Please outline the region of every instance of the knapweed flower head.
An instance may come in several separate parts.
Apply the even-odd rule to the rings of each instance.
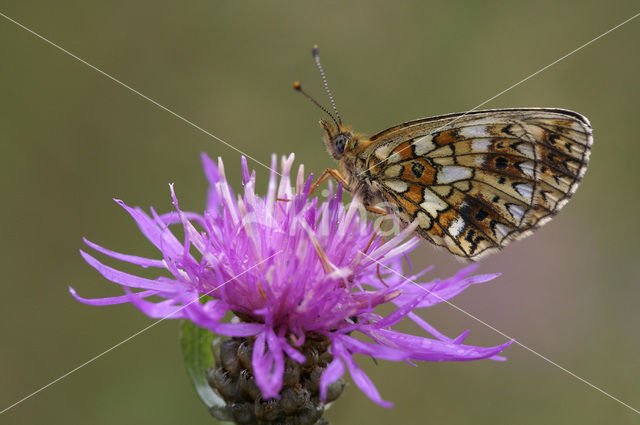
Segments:
[[[471,285],[492,280],[496,275],[470,275],[475,266],[466,267],[450,279],[416,283],[427,270],[402,276],[403,265],[408,264],[407,255],[420,242],[412,234],[415,227],[410,225],[393,237],[382,237],[376,223],[368,222],[357,203],[342,205],[340,187],[323,202],[309,194],[313,176],[306,177],[301,165],[293,188],[290,182],[293,155],[282,159],[279,180],[274,155],[266,197],[255,194],[256,174],[248,169],[246,159],[242,159],[243,194],[236,197],[226,178],[222,160],[216,165],[208,156],[202,155],[204,170],[210,185],[204,214],[182,211],[172,185],[170,189],[175,211],[166,214],[148,213],[116,200],[133,218],[142,232],[159,251],[161,258],[151,259],[113,252],[86,240],[88,246],[101,253],[129,263],[168,271],[172,277],[144,278],[109,267],[81,250],[82,257],[106,278],[124,287],[126,294],[122,296],[89,300],[72,293],[79,301],[92,305],[131,303],[151,318],[184,318],[216,334],[232,337],[218,355],[224,364],[230,363],[228,351],[237,352],[244,379],[254,379],[262,400],[279,399],[290,386],[292,365],[302,366],[294,375],[299,377],[311,362],[321,367],[312,370],[316,388],[309,393],[323,402],[334,397],[326,395],[347,370],[358,387],[377,404],[389,407],[390,403],[382,399],[374,384],[354,360],[355,353],[392,361],[462,361],[488,358],[501,359],[497,356],[509,343],[487,348],[465,345],[463,341],[468,331],[453,339],[441,334],[414,312],[450,299]],[[406,334],[392,328],[406,317],[420,325],[431,337]],[[220,369],[221,379],[227,383],[216,388],[220,393],[238,373],[236,363],[233,371]],[[390,303],[395,307],[386,317],[375,312],[377,306]],[[225,320],[230,312],[234,314],[233,320]]]

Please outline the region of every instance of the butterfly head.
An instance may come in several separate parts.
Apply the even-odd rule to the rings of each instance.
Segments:
[[[320,124],[324,131],[324,139],[327,149],[334,159],[339,160],[347,153],[348,153],[356,146],[357,141],[353,134],[346,128],[340,125],[336,128],[327,121],[321,119]]]

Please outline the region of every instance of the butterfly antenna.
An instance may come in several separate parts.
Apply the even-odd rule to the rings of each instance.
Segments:
[[[314,45],[312,49],[312,55],[321,75],[321,76],[325,90],[329,97],[331,104],[339,123],[342,124],[341,118],[336,106],[334,99],[328,85],[327,80],[320,61],[319,56],[319,49],[317,45]]]
[[[324,107],[312,97],[303,90],[301,86],[300,82],[296,81],[292,84],[294,89],[302,94],[319,108],[327,114],[333,121],[336,125],[337,129],[339,126],[338,122],[334,116]]]

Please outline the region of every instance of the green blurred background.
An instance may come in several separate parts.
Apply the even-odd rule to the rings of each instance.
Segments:
[[[290,87],[295,79],[327,104],[309,49],[319,43],[324,65],[343,118],[358,131],[372,133],[411,118],[468,110],[637,13],[638,1],[434,2],[279,2],[38,0],[1,2],[0,11],[265,163],[272,152],[294,153],[315,174],[334,163],[324,150],[317,121],[322,114]],[[71,284],[84,296],[120,295],[120,289],[99,276],[78,254],[83,236],[112,249],[139,255],[157,255],[127,215],[110,200],[114,197],[163,212],[171,208],[167,183],[174,181],[183,209],[200,210],[204,204],[206,185],[199,162],[200,151],[224,158],[231,181],[239,188],[239,154],[0,17],[0,185],[2,196],[2,295],[0,299],[0,411],[153,322],[131,306],[91,307],[75,302],[66,289]],[[596,133],[592,161],[581,188],[559,216],[533,236],[481,262],[481,272],[502,271],[502,277],[482,287],[474,287],[455,299],[453,303],[629,404],[640,409],[640,315],[638,194],[640,142],[638,138],[640,17],[487,104],[485,108],[547,105],[577,110],[590,118]],[[352,385],[325,417],[335,424],[352,424],[639,423],[639,415],[515,344],[506,351],[508,362],[432,363],[416,367],[359,359],[386,399],[396,402],[393,410],[379,408]],[[182,369],[175,321],[165,321],[0,416],[0,424],[213,424]],[[433,325],[453,336],[470,327],[469,343],[487,346],[505,341],[502,336],[445,304],[421,313]],[[445,277],[462,266],[454,258],[425,244],[412,255],[418,266],[438,265],[431,276]],[[252,162],[264,191],[267,171]]]

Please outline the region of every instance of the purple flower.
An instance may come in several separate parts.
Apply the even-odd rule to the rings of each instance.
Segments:
[[[412,234],[415,227],[410,226],[386,241],[376,232],[377,226],[363,218],[356,202],[346,207],[341,203],[341,187],[324,202],[309,197],[312,175],[305,178],[303,167],[299,168],[295,188],[289,184],[294,155],[282,159],[280,180],[272,170],[266,197],[255,195],[255,171],[250,173],[244,157],[242,161],[243,195],[236,197],[226,179],[222,161],[216,166],[208,156],[202,155],[204,170],[210,184],[206,208],[203,214],[181,211],[172,185],[170,190],[175,211],[166,214],[148,213],[116,200],[133,218],[143,233],[162,255],[162,259],[151,259],[113,252],[86,240],[88,246],[113,258],[141,266],[167,270],[173,277],[143,278],[111,268],[82,250],[80,255],[106,278],[125,287],[126,295],[111,298],[85,299],[69,288],[75,299],[92,306],[130,302],[151,318],[184,318],[217,334],[250,338],[254,342],[251,360],[253,374],[264,399],[280,398],[286,361],[306,362],[300,348],[311,335],[330,341],[328,349],[331,356],[319,380],[320,399],[325,400],[328,387],[343,376],[346,367],[358,387],[378,404],[388,407],[392,404],[383,400],[372,382],[354,360],[355,353],[393,361],[462,361],[488,358],[503,359],[497,355],[511,343],[488,348],[464,345],[465,332],[453,340],[441,334],[414,313],[415,309],[431,306],[453,297],[471,285],[492,280],[497,274],[469,276],[476,266],[466,267],[448,280],[414,283],[427,270],[404,277],[400,274],[407,254],[420,243]],[[414,321],[435,338],[410,335],[391,329],[405,317]],[[385,317],[374,312],[377,306],[392,302],[397,308]],[[231,322],[222,320],[229,311],[236,315]],[[147,301],[152,295],[163,300],[158,302]],[[274,155],[271,168],[277,167]]]

